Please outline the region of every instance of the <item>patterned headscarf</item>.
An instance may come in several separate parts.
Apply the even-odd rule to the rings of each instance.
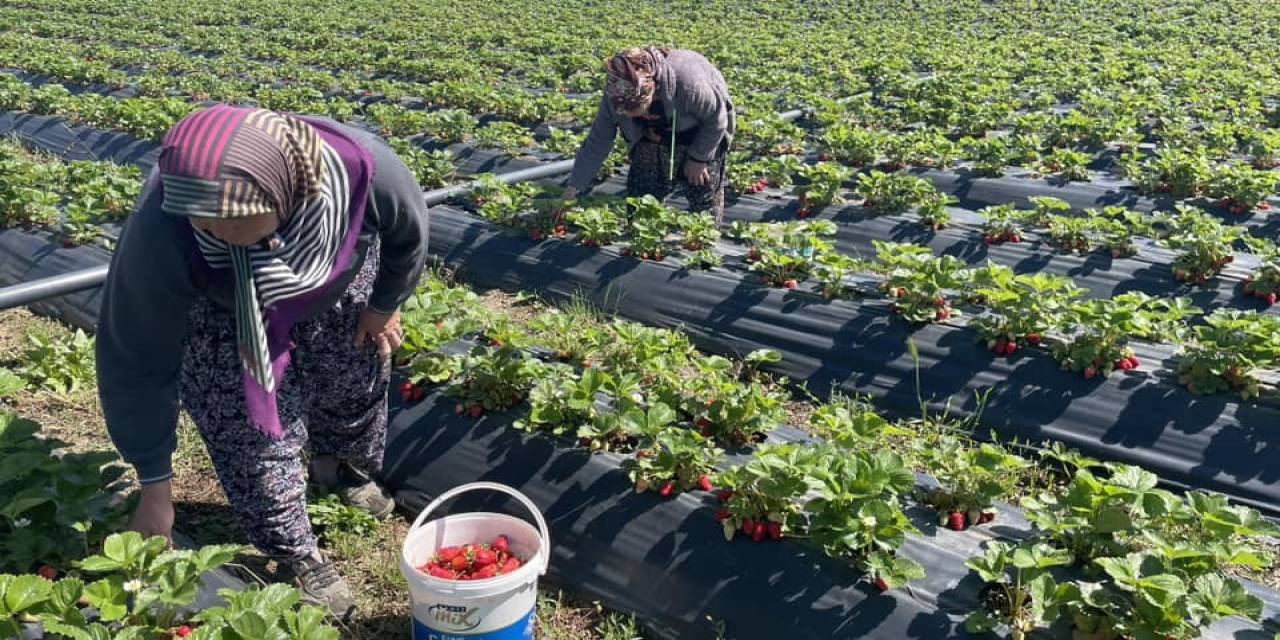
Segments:
[[[232,245],[198,229],[194,233],[200,253],[211,269],[232,269],[235,292],[235,316],[250,408],[264,404],[253,400],[265,394],[274,409],[274,392],[289,355],[281,357],[279,339],[267,339],[275,319],[270,314],[281,303],[316,290],[328,283],[351,223],[348,213],[352,195],[346,166],[332,147],[305,121],[266,110],[220,105],[182,119],[165,138],[158,163],[164,196],[161,209],[171,214],[191,217],[236,218],[264,215],[278,215],[282,221],[271,243],[252,247]],[[279,416],[267,415],[252,420],[257,427],[271,437],[280,437]]]
[[[655,76],[659,66],[671,50],[667,48],[647,47],[625,49],[608,60],[605,64],[608,75],[605,94],[616,109],[630,111],[642,106],[652,98],[656,90]]]

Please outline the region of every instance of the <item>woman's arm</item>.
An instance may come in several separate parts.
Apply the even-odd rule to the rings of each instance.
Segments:
[[[126,222],[112,260],[102,296],[96,340],[96,361],[99,393],[109,435],[125,460],[134,466],[143,485],[166,481],[171,475],[171,456],[177,444],[175,435],[178,413],[178,384],[188,312],[197,295],[188,260],[192,239],[186,221],[162,213],[160,182],[154,174],[146,184],[134,214]]]
[[[576,154],[572,173],[567,184],[577,192],[582,192],[589,188],[598,172],[613,149],[618,127],[613,110],[606,97],[602,97],[598,112],[586,138]]]
[[[384,314],[392,314],[414,293],[423,270],[428,248],[428,214],[421,189],[415,177],[389,147],[379,141],[370,145],[375,165],[371,191],[370,214],[374,217],[381,244],[379,271],[369,301],[369,309]]]
[[[730,107],[727,101],[708,78],[700,78],[685,85],[686,93],[684,102],[688,114],[698,119],[699,124],[698,131],[688,149],[688,156],[698,162],[707,163],[713,160],[722,141],[728,133],[730,122]]]

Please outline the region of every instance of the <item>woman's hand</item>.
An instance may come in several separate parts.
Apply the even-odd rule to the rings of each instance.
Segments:
[[[145,538],[156,536],[166,537],[172,545],[172,532],[175,516],[172,498],[172,487],[170,479],[145,485],[141,489],[140,499],[128,524],[128,529],[139,533]]]
[[[376,346],[380,360],[384,363],[388,362],[395,351],[399,349],[403,341],[404,333],[400,323],[400,315],[398,311],[388,314],[366,308],[360,315],[353,345],[357,348],[363,348],[368,342]]]
[[[707,186],[710,182],[710,177],[707,163],[691,160],[686,160],[684,167],[684,174],[689,184],[695,186]]]
[[[553,222],[557,224],[561,223],[565,213],[577,195],[577,189],[571,186],[567,186],[563,192],[559,202],[552,211]]]

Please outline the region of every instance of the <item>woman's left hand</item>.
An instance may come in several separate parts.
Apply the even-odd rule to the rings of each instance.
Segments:
[[[707,186],[710,182],[710,177],[707,163],[690,160],[686,160],[684,167],[685,176],[689,184],[695,186]]]
[[[353,345],[357,348],[361,348],[370,343],[376,346],[380,360],[384,363],[388,362],[394,352],[398,350],[403,341],[404,334],[400,321],[400,315],[398,311],[388,314],[366,308],[360,315]]]

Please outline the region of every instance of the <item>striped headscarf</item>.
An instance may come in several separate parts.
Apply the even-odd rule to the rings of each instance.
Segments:
[[[646,47],[642,48],[628,48],[611,57],[605,64],[608,76],[605,93],[615,108],[620,110],[631,111],[644,104],[652,98],[656,90],[655,78],[659,66],[670,52],[668,48]]]
[[[352,191],[346,166],[335,150],[305,121],[266,110],[219,105],[186,117],[173,128],[164,141],[158,163],[164,196],[161,208],[169,214],[193,217],[234,218],[275,214],[281,223],[271,241],[258,246],[234,246],[198,229],[193,230],[198,248],[207,266],[215,270],[231,270],[235,293],[235,315],[251,415],[255,406],[275,407],[274,394],[288,357],[286,345],[279,344],[280,328],[271,323],[288,321],[271,316],[279,305],[322,288],[330,279],[347,238]],[[277,415],[254,416],[254,425],[271,437],[280,437],[281,431]],[[269,402],[254,402],[265,393]]]

